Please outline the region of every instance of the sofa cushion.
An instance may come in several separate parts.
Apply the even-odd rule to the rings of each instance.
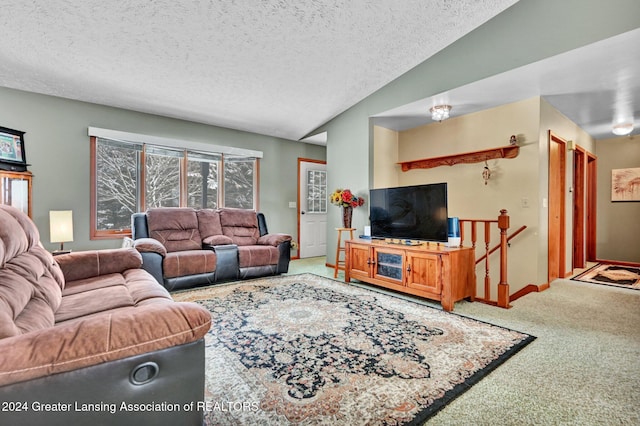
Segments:
[[[141,306],[152,300],[162,299],[167,300],[171,299],[170,295],[166,289],[153,281],[149,280],[149,276],[143,269],[130,269],[120,273],[107,274],[71,282],[63,291],[62,303],[55,315],[56,324],[73,319],[89,316],[119,309]]]
[[[223,234],[219,211],[211,209],[202,209],[197,211],[197,214],[199,225],[200,234],[202,238],[202,243],[205,245],[224,245],[233,244],[233,240],[229,237]]]
[[[172,278],[190,275],[208,273],[214,272],[216,268],[216,255],[214,251],[198,249],[200,250],[195,250],[175,252],[168,253],[163,262],[163,268],[164,278]]]
[[[64,278],[60,269],[51,255],[39,244],[39,233],[34,224],[20,211],[10,206],[1,205],[0,210],[0,339],[49,328],[54,325],[54,314],[61,303]]]
[[[198,220],[195,209],[189,208],[156,208],[147,211],[147,224],[150,237],[155,239],[161,242],[169,252],[201,249],[202,245],[202,241],[198,226]]]
[[[219,211],[212,209],[201,209],[196,211],[201,237],[204,239],[211,236],[216,235],[222,235],[222,228],[220,220]]]
[[[238,246],[239,260],[239,268],[270,265],[275,265],[278,263],[279,255],[279,251],[277,247],[266,245],[255,245],[251,246]]]
[[[107,285],[99,286],[89,291],[75,293],[63,296],[61,305],[55,315],[56,322],[66,321],[67,320],[124,307],[133,307],[134,303],[124,284],[124,280],[122,274],[111,274],[98,277],[99,281],[112,281]]]
[[[260,235],[256,212],[252,210],[227,208],[219,209],[220,218],[223,234],[231,238],[234,244],[240,246],[256,244]]]

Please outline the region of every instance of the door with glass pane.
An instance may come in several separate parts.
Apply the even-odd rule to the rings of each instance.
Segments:
[[[328,200],[327,185],[326,163],[300,160],[299,193],[299,249],[299,257],[302,258],[326,255],[327,211]]]

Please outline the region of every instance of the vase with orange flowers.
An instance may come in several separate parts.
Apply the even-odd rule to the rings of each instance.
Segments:
[[[350,189],[337,189],[332,194],[330,199],[331,203],[342,208],[343,214],[342,222],[344,228],[351,228],[353,208],[364,205],[364,198],[354,195]]]

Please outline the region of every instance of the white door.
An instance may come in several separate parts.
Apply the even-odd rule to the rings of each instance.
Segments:
[[[322,163],[300,160],[299,193],[300,204],[299,209],[299,258],[322,256],[326,256],[327,211],[328,199],[327,186],[326,163]]]

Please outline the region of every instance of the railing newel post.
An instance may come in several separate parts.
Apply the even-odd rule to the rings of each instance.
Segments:
[[[500,281],[498,285],[498,306],[504,308],[509,308],[509,285],[507,281],[507,230],[510,225],[510,219],[505,208],[500,210],[500,215],[498,219],[498,226],[500,230]]]

